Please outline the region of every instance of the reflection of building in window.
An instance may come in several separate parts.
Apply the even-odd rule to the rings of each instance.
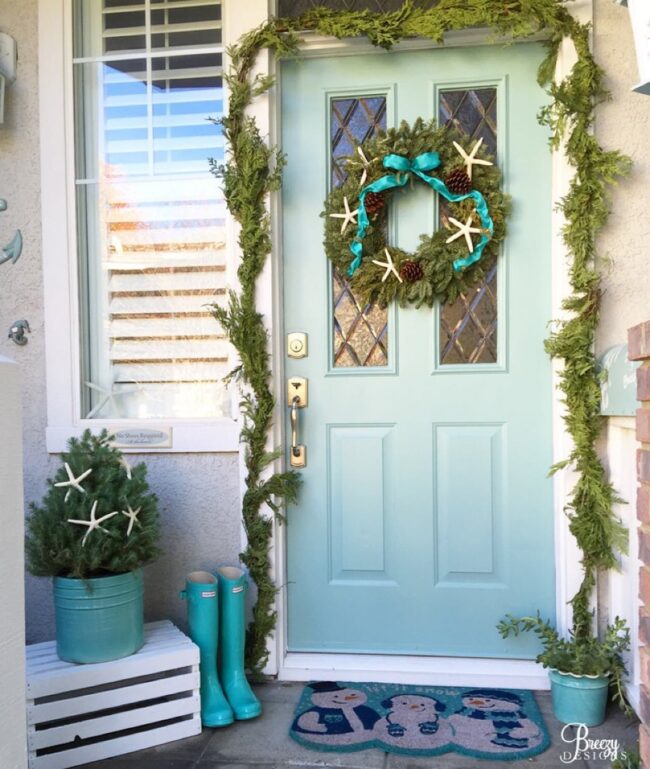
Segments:
[[[205,305],[216,301],[224,292],[224,222],[214,195],[216,184],[211,178],[203,182],[171,182],[141,185],[114,183],[107,184],[106,233],[110,248],[104,261],[108,291],[108,326],[111,364],[115,383],[122,387],[136,381],[142,387],[138,415],[149,416],[152,412],[177,414],[185,408],[183,401],[189,397],[212,408],[218,405],[218,386],[227,362],[227,346],[218,326]]]
[[[207,306],[225,295],[225,204],[217,181],[209,174],[208,158],[223,158],[223,141],[220,128],[207,119],[220,116],[223,106],[219,2],[151,3],[149,11],[127,12],[109,1],[85,5],[82,21],[86,30],[103,30],[102,55],[88,57],[88,46],[97,51],[97,45],[83,39],[85,57],[75,65],[79,242],[81,259],[83,310],[84,415],[99,417],[217,417],[229,412],[221,379],[228,370],[228,344]],[[101,20],[88,18],[88,6],[101,15]]]

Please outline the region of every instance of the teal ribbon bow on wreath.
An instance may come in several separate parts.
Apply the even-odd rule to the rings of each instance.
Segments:
[[[417,156],[412,160],[397,154],[386,155],[383,160],[384,168],[395,170],[398,174],[387,174],[364,188],[359,196],[357,233],[349,247],[354,257],[347,274],[352,277],[361,264],[363,253],[363,241],[369,221],[365,207],[365,197],[370,192],[380,193],[395,187],[403,187],[408,181],[412,173],[450,202],[458,202],[470,198],[474,199],[483,230],[489,231],[490,236],[483,234],[479,242],[467,257],[456,259],[453,264],[454,270],[458,271],[478,261],[494,230],[493,222],[490,216],[487,204],[482,194],[477,189],[463,195],[452,193],[441,179],[429,176],[424,172],[435,170],[440,164],[440,155],[436,152],[426,152]]]

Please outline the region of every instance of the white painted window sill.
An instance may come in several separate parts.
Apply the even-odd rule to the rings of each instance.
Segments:
[[[46,431],[46,445],[48,453],[60,453],[66,450],[69,437],[79,437],[87,428],[98,434],[102,429],[106,429],[111,433],[122,430],[165,430],[171,432],[171,445],[163,447],[140,445],[129,447],[119,446],[124,453],[218,453],[239,452],[240,423],[232,419],[200,420],[106,420],[82,420],[75,424],[49,425]]]

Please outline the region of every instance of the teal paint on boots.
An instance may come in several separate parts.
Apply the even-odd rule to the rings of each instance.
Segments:
[[[245,676],[244,661],[245,631],[245,604],[248,584],[245,574],[241,569],[232,567],[221,567],[217,570],[219,585],[219,596],[221,613],[220,634],[220,675],[226,696],[237,720],[245,720],[254,718],[260,715],[262,711],[261,704],[252,691]]]
[[[189,634],[193,642],[200,648],[200,673],[201,717],[203,725],[209,727],[229,726],[234,720],[233,712],[225,697],[217,676],[217,651],[219,636],[219,602],[217,578],[208,572],[198,571],[189,574],[186,579],[186,589],[181,592],[181,597],[187,600],[187,607]]]

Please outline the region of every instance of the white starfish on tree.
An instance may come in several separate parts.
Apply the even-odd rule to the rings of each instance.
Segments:
[[[332,218],[339,218],[343,220],[341,227],[341,234],[343,234],[349,223],[356,224],[356,217],[358,213],[358,208],[351,212],[347,197],[345,195],[344,200],[345,213],[333,213],[328,215]]]
[[[99,529],[106,532],[107,530],[100,524],[118,514],[118,510],[107,514],[98,519],[95,517],[98,503],[96,499],[92,504],[90,519],[88,520],[72,519],[67,519],[68,523],[87,526],[88,530],[85,534],[82,541],[82,547],[84,547],[89,536],[92,531]]]
[[[138,515],[141,511],[141,507],[139,507],[134,511],[129,504],[127,507],[127,511],[122,510],[121,513],[126,516],[129,520],[128,528],[127,533],[127,538],[131,534],[134,524],[137,524],[141,528],[141,524],[138,519]]]
[[[124,469],[127,476],[128,480],[132,480],[132,473],[131,471],[132,469],[130,465],[124,456],[123,455],[120,459],[120,464]]]
[[[384,249],[386,255],[387,261],[383,262],[376,260],[372,259],[372,263],[382,267],[386,267],[386,271],[382,277],[382,283],[385,282],[391,273],[394,274],[398,281],[401,283],[404,282],[396,269],[391,256],[387,248]]]
[[[92,468],[90,468],[77,477],[75,477],[68,463],[64,463],[64,467],[68,476],[68,480],[55,483],[54,487],[69,487],[64,498],[64,502],[67,502],[71,494],[73,488],[82,493],[86,493],[84,488],[80,485],[82,480],[83,480],[92,473]]]
[[[467,174],[470,180],[472,179],[472,169],[474,165],[490,166],[494,163],[483,159],[475,157],[476,153],[482,144],[484,139],[481,137],[474,145],[468,155],[464,148],[455,141],[453,142],[454,146],[463,159]]]
[[[471,236],[471,233],[479,233],[483,232],[480,228],[472,227],[473,217],[471,214],[464,224],[453,217],[448,217],[448,221],[457,227],[458,231],[449,237],[446,241],[446,243],[452,242],[464,235],[469,252],[473,254],[474,247]]]

